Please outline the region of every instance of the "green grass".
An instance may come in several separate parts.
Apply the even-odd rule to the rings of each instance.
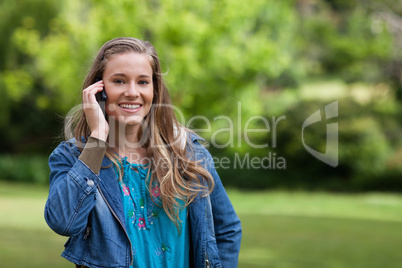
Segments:
[[[248,192],[230,191],[230,196],[242,222],[244,233],[240,258],[240,267],[311,268],[359,268],[400,267],[402,260],[400,249],[402,245],[402,197],[398,195],[382,194],[365,194],[343,195],[319,193],[259,192]]]
[[[242,222],[243,236],[239,267],[312,268],[360,268],[399,267],[402,262],[400,251],[402,247],[402,197],[394,194],[365,194],[343,195],[320,193],[290,192],[244,192],[229,190],[229,194]],[[43,210],[47,195],[47,187],[0,183],[0,267],[59,267],[72,267],[71,263],[60,257],[66,238],[54,234],[47,226],[43,218]]]

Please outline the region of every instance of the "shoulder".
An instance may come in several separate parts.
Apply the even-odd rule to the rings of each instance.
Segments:
[[[191,158],[192,158],[197,161],[201,161],[205,167],[215,166],[213,164],[213,160],[212,156],[207,148],[206,148],[208,143],[201,137],[195,133],[191,131],[187,131],[187,150],[189,153]]]
[[[53,151],[50,156],[50,158],[57,155],[59,156],[63,156],[68,158],[72,157],[73,158],[78,158],[78,157],[81,153],[77,145],[76,140],[77,139],[73,138],[67,141],[62,141]]]
[[[202,138],[191,130],[187,130],[186,132],[187,146],[187,150],[191,150],[200,153],[204,153],[208,151],[205,146],[205,139]]]
[[[179,126],[174,126],[174,131],[175,143],[179,143],[179,145],[181,149],[185,149],[188,151],[192,151],[196,150],[199,151],[203,151],[207,149],[201,144],[205,144],[205,140],[191,130],[181,125],[177,125]]]

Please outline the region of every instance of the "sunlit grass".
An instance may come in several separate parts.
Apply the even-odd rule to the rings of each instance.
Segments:
[[[366,219],[384,221],[395,221],[402,222],[402,195],[394,194],[367,193],[357,194],[332,194],[316,192],[311,193],[307,192],[285,192],[281,191],[263,192],[244,192],[232,190],[230,196],[235,206],[238,213],[245,216],[248,214],[259,215],[280,215],[299,216],[324,217],[354,219]]]
[[[47,186],[42,186],[22,184],[11,184],[0,182],[0,267],[27,267],[31,268],[50,267],[72,267],[72,264],[60,257],[66,238],[58,235],[49,229],[44,219],[44,207],[48,191]]]
[[[401,256],[399,251],[402,244],[401,224],[396,222],[334,218],[274,215],[264,217],[250,214],[242,217],[245,234],[244,236],[240,258],[241,267],[302,267],[359,268],[400,267]]]
[[[355,268],[399,267],[402,259],[399,249],[402,245],[402,196],[394,194],[340,194],[293,192],[250,192],[230,191],[231,199],[242,222],[244,233],[240,258],[240,267],[279,267],[300,268],[304,267]]]
[[[242,221],[243,236],[239,267],[314,268],[356,268],[399,267],[402,260],[400,250],[402,243],[402,197],[395,194],[355,194],[351,195],[341,194],[294,192],[243,192],[236,190],[228,190],[229,194],[238,214]],[[42,216],[48,188],[40,186],[0,184],[0,267],[71,267],[72,264],[60,257],[66,238],[56,235],[47,226]]]

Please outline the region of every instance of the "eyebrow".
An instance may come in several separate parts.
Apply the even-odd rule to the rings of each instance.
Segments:
[[[147,75],[139,75],[139,77],[144,78],[151,78],[151,76]]]
[[[127,76],[126,74],[122,73],[115,73],[111,75],[111,77],[116,76],[123,76],[123,77]],[[137,77],[144,78],[151,78],[151,76],[143,74],[141,75],[140,75]]]

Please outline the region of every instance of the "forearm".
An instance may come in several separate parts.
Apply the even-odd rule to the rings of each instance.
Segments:
[[[81,231],[86,226],[88,216],[95,204],[95,200],[96,188],[100,180],[98,175],[103,157],[105,148],[98,146],[94,146],[94,142],[90,147],[88,142],[80,156],[79,159],[71,157],[72,151],[69,151],[66,145],[64,144],[55,149],[49,158],[50,176],[50,189],[48,198],[45,208],[45,219],[49,226],[57,233],[69,236],[73,235]]]

